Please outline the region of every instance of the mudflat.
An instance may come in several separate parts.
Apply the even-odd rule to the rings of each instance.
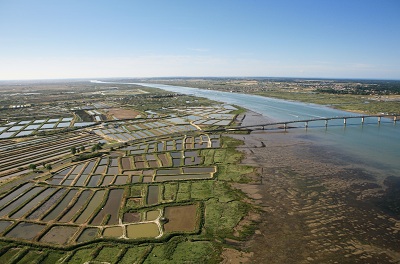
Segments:
[[[249,201],[260,211],[255,232],[249,240],[240,244],[241,251],[250,252],[244,260],[249,263],[400,263],[400,216],[396,202],[399,197],[393,194],[399,184],[391,176],[381,175],[378,170],[367,170],[363,164],[355,161],[353,157],[347,157],[342,153],[335,153],[302,134],[277,129],[270,131],[255,131],[247,135],[238,134],[230,136],[244,141],[244,145],[237,148],[246,154],[241,163],[256,167],[256,173],[252,175],[252,183],[234,184],[234,187],[240,189],[250,197]],[[243,120],[243,124],[250,124],[254,122],[265,122],[262,116],[249,111]],[[235,254],[231,254],[232,259],[226,254],[224,262],[234,263]]]

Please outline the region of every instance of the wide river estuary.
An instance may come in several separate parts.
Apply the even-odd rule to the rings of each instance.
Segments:
[[[400,176],[400,119],[396,125],[391,118],[383,118],[379,124],[376,117],[366,118],[363,125],[360,118],[355,118],[347,119],[345,127],[343,119],[337,120],[330,120],[328,127],[325,127],[325,121],[314,121],[309,123],[307,131],[304,127],[304,123],[292,124],[289,126],[300,126],[296,129],[287,129],[288,133],[297,133],[304,139],[308,139],[329,148],[334,152],[353,157],[355,161],[365,164],[366,169],[371,169],[377,171],[385,176]],[[359,114],[338,110],[319,105],[302,103],[246,94],[225,92],[169,85],[142,83],[128,83],[161,89],[173,92],[202,97],[217,101],[240,106],[263,115],[271,120],[278,121],[289,121],[311,119],[317,118],[351,116],[359,116]]]
[[[345,127],[343,120],[330,120],[327,129],[325,126],[325,121],[314,122],[310,122],[306,131],[302,122],[297,125],[303,128],[287,130],[291,133],[299,133],[306,134],[314,141],[318,141],[318,143],[331,146],[333,150],[340,151],[352,156],[357,160],[361,160],[365,164],[385,172],[386,176],[400,176],[400,124],[395,124],[392,119],[382,119],[379,124],[376,117],[366,118],[363,126],[359,118],[351,119],[347,119]],[[360,115],[313,104],[308,104],[265,97],[245,94],[224,92],[209,90],[176,86],[157,84],[147,84],[141,83],[140,85],[157,88],[174,92],[198,96],[230,104],[234,104],[261,114],[275,121],[288,121],[330,117],[353,116]]]

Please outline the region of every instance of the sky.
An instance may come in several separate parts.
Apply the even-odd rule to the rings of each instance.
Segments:
[[[78,78],[141,77],[209,77],[213,76],[232,77],[292,77],[400,79],[400,0],[140,0],[34,0],[0,0],[0,80]]]

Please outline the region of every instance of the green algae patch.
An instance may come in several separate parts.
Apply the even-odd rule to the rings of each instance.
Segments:
[[[160,211],[158,210],[154,210],[146,212],[146,220],[149,221],[153,221],[157,219],[160,215]]]
[[[115,227],[108,227],[104,229],[103,233],[103,237],[115,237],[117,238],[122,236],[123,234],[123,228],[121,226],[117,226]]]
[[[131,239],[144,238],[154,238],[160,235],[160,232],[157,224],[153,223],[144,223],[142,224],[135,224],[127,226],[127,237]]]

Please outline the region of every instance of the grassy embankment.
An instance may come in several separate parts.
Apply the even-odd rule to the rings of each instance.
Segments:
[[[334,94],[319,92],[314,89],[305,88],[301,86],[288,83],[284,81],[279,81],[279,83],[270,82],[264,83],[259,81],[256,86],[252,85],[242,85],[242,81],[237,83],[218,80],[205,80],[193,82],[191,81],[171,81],[165,80],[160,83],[165,84],[198,88],[203,89],[210,89],[224,91],[231,91],[247,93],[276,98],[317,104],[329,106],[338,109],[365,114],[379,114],[383,113],[394,114],[400,114],[400,101],[398,95],[367,95],[345,94]],[[267,88],[267,90],[262,90],[263,88]]]
[[[252,172],[252,168],[238,164],[243,154],[238,152],[235,148],[241,142],[228,137],[222,137],[222,148],[201,150],[201,154],[204,158],[204,165],[215,165],[219,168],[214,180],[198,180],[163,183],[158,184],[163,192],[164,199],[160,199],[161,203],[165,202],[177,205],[191,203],[201,203],[203,208],[200,217],[200,231],[196,233],[177,234],[166,241],[143,241],[143,243],[119,243],[119,240],[99,242],[64,251],[56,249],[52,249],[29,243],[0,242],[1,248],[0,257],[1,263],[15,263],[21,260],[29,262],[34,261],[44,263],[54,263],[58,260],[64,259],[66,263],[82,263],[88,261],[106,261],[112,263],[132,263],[136,261],[140,263],[180,263],[185,262],[208,263],[217,263],[221,261],[220,255],[224,247],[231,247],[224,242],[227,238],[239,240],[244,239],[248,233],[244,232],[234,235],[234,229],[247,214],[252,209],[250,205],[244,202],[244,194],[230,186],[231,183],[240,182],[246,182],[246,177],[242,175]],[[137,186],[132,186],[133,196],[141,196],[145,183]]]
[[[358,95],[348,95],[350,94],[341,95],[318,93],[293,92],[279,91],[268,91],[266,92],[261,92],[257,93],[258,95],[277,98],[281,99],[298,101],[307,103],[311,103],[330,106],[331,107],[347,111],[363,113],[364,114],[378,114],[385,113],[394,114],[392,113],[400,114],[400,101],[389,101],[379,100],[376,98],[372,98],[372,96]]]

